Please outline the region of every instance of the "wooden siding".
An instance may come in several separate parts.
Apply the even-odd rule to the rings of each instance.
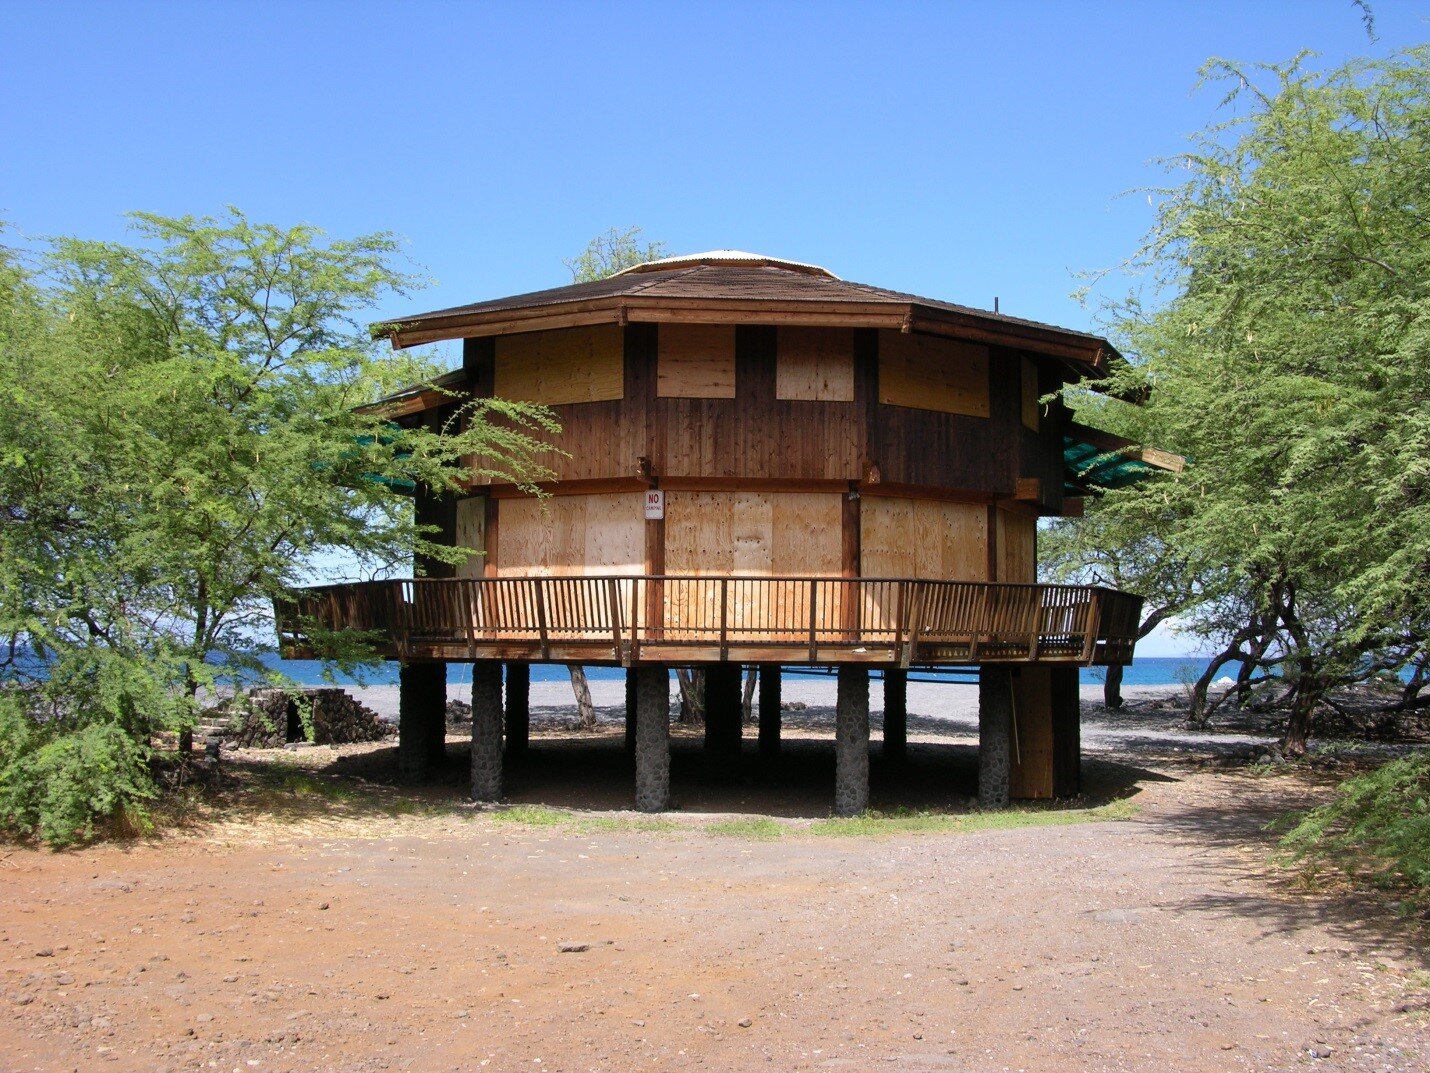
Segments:
[[[1038,367],[1028,358],[1023,356],[1020,361],[1021,391],[1021,419],[1024,426],[1035,432],[1040,429],[1040,405],[1039,400],[1041,396]]]
[[[911,333],[884,331],[879,334],[879,401],[885,404],[986,418],[990,416],[989,365],[989,348],[984,345]]]
[[[619,326],[604,325],[502,336],[496,340],[494,390],[496,397],[554,405],[596,402],[621,399],[623,394],[623,331]]]
[[[863,577],[909,577],[925,579],[973,581],[991,580],[987,577],[987,508],[979,505],[885,497],[865,496],[861,502],[860,572]]]
[[[634,324],[625,328],[622,397],[605,401],[551,406],[564,431],[552,439],[567,455],[548,454],[543,459],[561,481],[631,479],[644,472],[659,478],[741,481],[876,481],[894,488],[909,486],[911,495],[950,493],[974,499],[1014,495],[1019,477],[1038,477],[1041,489],[1039,505],[1046,513],[1061,507],[1061,439],[1064,417],[1061,405],[1053,404],[1035,432],[1022,424],[1022,353],[990,348],[989,418],[879,403],[879,332],[865,328],[848,332],[852,347],[852,403],[779,398],[780,340],[788,341],[788,328],[742,327],[735,330],[735,398],[668,398],[657,394],[659,336],[669,325]],[[469,372],[474,389],[491,391],[496,340],[468,340]],[[1039,390],[1046,393],[1058,387],[1057,370],[1040,370]]]
[[[498,576],[552,576],[640,574],[645,566],[645,528],[642,493],[613,493],[581,496],[564,496],[541,500],[531,498],[502,500],[497,504],[500,533],[500,547],[495,569]]]
[[[856,404],[783,400],[775,398],[775,328],[741,327],[736,332],[736,399],[679,399],[652,397],[649,403],[649,455],[658,474],[687,477],[723,477],[857,480],[862,472],[862,429]]]
[[[998,576],[989,580],[1019,583],[1034,583],[1037,579],[1036,518],[1002,509],[996,511],[997,569]]]
[[[671,324],[659,326],[657,392],[658,397],[731,399],[736,398],[735,327],[726,325],[698,325]]]
[[[851,329],[828,328],[780,327],[777,331],[776,379],[776,399],[781,400],[798,400],[854,403],[854,333]]]

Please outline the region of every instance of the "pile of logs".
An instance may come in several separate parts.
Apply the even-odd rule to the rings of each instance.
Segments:
[[[229,709],[233,722],[227,737],[235,746],[254,748],[279,748],[289,743],[308,741],[299,701],[309,709],[313,745],[379,741],[395,732],[395,726],[383,722],[377,714],[339,688],[307,688],[294,695],[278,689],[256,688],[242,698],[236,698]]]

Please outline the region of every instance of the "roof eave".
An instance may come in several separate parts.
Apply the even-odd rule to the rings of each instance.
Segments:
[[[654,323],[669,322],[755,324],[807,324],[811,326],[868,327],[927,333],[1024,349],[1077,362],[1085,376],[1105,377],[1111,362],[1121,356],[1107,342],[1090,336],[913,303],[826,301],[773,302],[763,299],[690,299],[647,297],[636,295],[613,296],[523,309],[432,316],[374,325],[374,335],[387,336],[395,350],[438,341],[599,324]]]

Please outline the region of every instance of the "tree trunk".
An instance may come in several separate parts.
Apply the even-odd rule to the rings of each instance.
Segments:
[[[678,669],[676,673],[681,699],[678,721],[685,725],[699,725],[704,723],[704,709],[703,705],[705,672],[701,670]]]
[[[1307,743],[1311,715],[1319,698],[1317,693],[1302,685],[1296,692],[1281,743],[1282,752],[1287,758],[1304,756],[1307,750]]]
[[[753,704],[759,673],[758,666],[751,666],[744,681],[742,701],[743,723],[748,724],[753,722]]]
[[[1114,711],[1123,708],[1124,701],[1121,689],[1124,676],[1124,667],[1118,663],[1107,667],[1104,685],[1104,706]]]
[[[596,715],[586,675],[582,666],[573,664],[568,669],[578,709],[580,728],[587,730],[594,730],[597,724]]]

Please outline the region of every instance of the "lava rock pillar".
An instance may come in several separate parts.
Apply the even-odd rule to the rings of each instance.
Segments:
[[[479,660],[472,666],[471,797],[474,801],[497,801],[502,796],[502,726],[503,722],[501,676],[501,662],[493,660]]]
[[[403,664],[399,670],[399,720],[398,767],[400,776],[406,781],[418,781],[431,777],[445,763],[446,731],[446,664],[442,662]]]
[[[867,811],[869,796],[869,673],[866,667],[845,664],[838,668],[836,718],[836,776],[834,814],[838,816],[855,816]]]
[[[1013,672],[1010,668],[986,665],[979,669],[979,759],[978,794],[980,807],[987,809],[1002,809],[1008,806],[1010,798],[1011,747],[1013,708]]]
[[[665,665],[646,665],[632,670],[635,677],[636,739],[635,747],[636,787],[636,808],[644,812],[658,812],[667,809],[670,800],[669,673]]]

